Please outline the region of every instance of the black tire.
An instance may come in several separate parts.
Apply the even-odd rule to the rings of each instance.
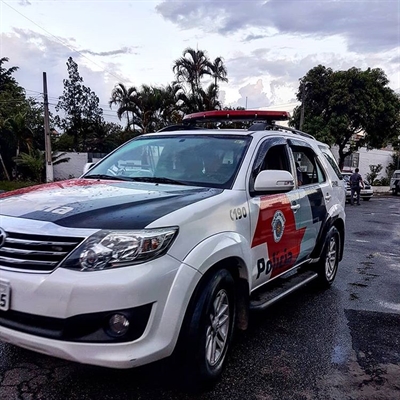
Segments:
[[[232,275],[225,269],[220,269],[213,273],[200,287],[187,313],[179,341],[179,356],[185,380],[184,385],[194,390],[207,386],[217,380],[222,373],[228,350],[232,339],[236,309],[235,304],[235,285]]]
[[[326,236],[325,241],[324,247],[322,252],[321,257],[316,266],[316,271],[318,274],[318,282],[319,286],[323,288],[327,288],[331,286],[336,276],[338,268],[340,247],[340,234],[336,227],[331,227]]]
[[[363,201],[369,201],[370,199],[370,197],[367,197],[363,198]]]

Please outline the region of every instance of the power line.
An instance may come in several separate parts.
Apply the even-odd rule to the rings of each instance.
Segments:
[[[62,44],[62,45],[70,50],[79,54],[90,62],[99,67],[103,72],[107,73],[115,78],[119,81],[125,81],[108,70],[104,69],[104,67],[97,63],[92,60],[79,51],[75,49],[71,46],[66,44],[59,38],[44,28],[39,25],[31,19],[26,16],[13,7],[9,4],[3,0],[0,0],[3,3],[11,9],[29,21],[42,30]]]

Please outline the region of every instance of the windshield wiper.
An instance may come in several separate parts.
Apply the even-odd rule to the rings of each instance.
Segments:
[[[132,179],[124,177],[118,176],[114,176],[103,174],[89,174],[91,175],[86,175],[82,178],[88,179],[92,179],[111,180],[120,180],[125,181],[130,180]]]
[[[113,180],[130,181],[144,182],[153,183],[163,183],[168,184],[185,185],[188,183],[180,181],[162,177],[132,177],[114,176],[103,174],[91,174],[89,175],[84,176],[84,178],[91,179]]]
[[[129,178],[133,181],[156,183],[175,184],[178,185],[185,185],[188,183],[180,181],[168,178],[162,177],[131,177],[133,178]]]

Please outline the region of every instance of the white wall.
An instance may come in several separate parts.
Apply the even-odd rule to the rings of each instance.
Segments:
[[[386,176],[386,168],[391,161],[392,161],[392,157],[393,151],[372,149],[374,150],[367,150],[366,148],[362,148],[358,151],[360,155],[359,166],[360,173],[364,178],[368,172],[370,173],[369,165],[374,165],[381,164],[383,168],[382,169],[378,176],[378,179]]]
[[[371,150],[367,150],[367,148],[362,148],[358,150],[359,156],[359,167],[360,173],[365,179],[366,174],[370,173],[369,165],[374,165],[381,164],[383,168],[382,169],[378,176],[378,179],[386,176],[386,168],[392,160],[393,150],[381,150],[375,149]],[[331,150],[338,161],[338,151],[335,145]],[[355,167],[350,170],[354,171]],[[348,169],[346,166],[346,170]]]
[[[63,163],[53,166],[54,174],[54,180],[63,180],[72,178],[76,178],[82,175],[84,166],[88,161],[88,154],[86,153],[67,152],[64,157],[68,157],[71,159],[67,163]],[[92,162],[96,162],[100,159],[93,158]]]

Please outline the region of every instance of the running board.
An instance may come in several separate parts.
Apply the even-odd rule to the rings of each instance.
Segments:
[[[265,285],[263,288],[257,289],[255,293],[251,295],[250,302],[250,309],[259,311],[265,309],[271,305],[285,297],[318,277],[317,272],[306,270],[295,274],[287,278],[278,278],[277,280]]]

